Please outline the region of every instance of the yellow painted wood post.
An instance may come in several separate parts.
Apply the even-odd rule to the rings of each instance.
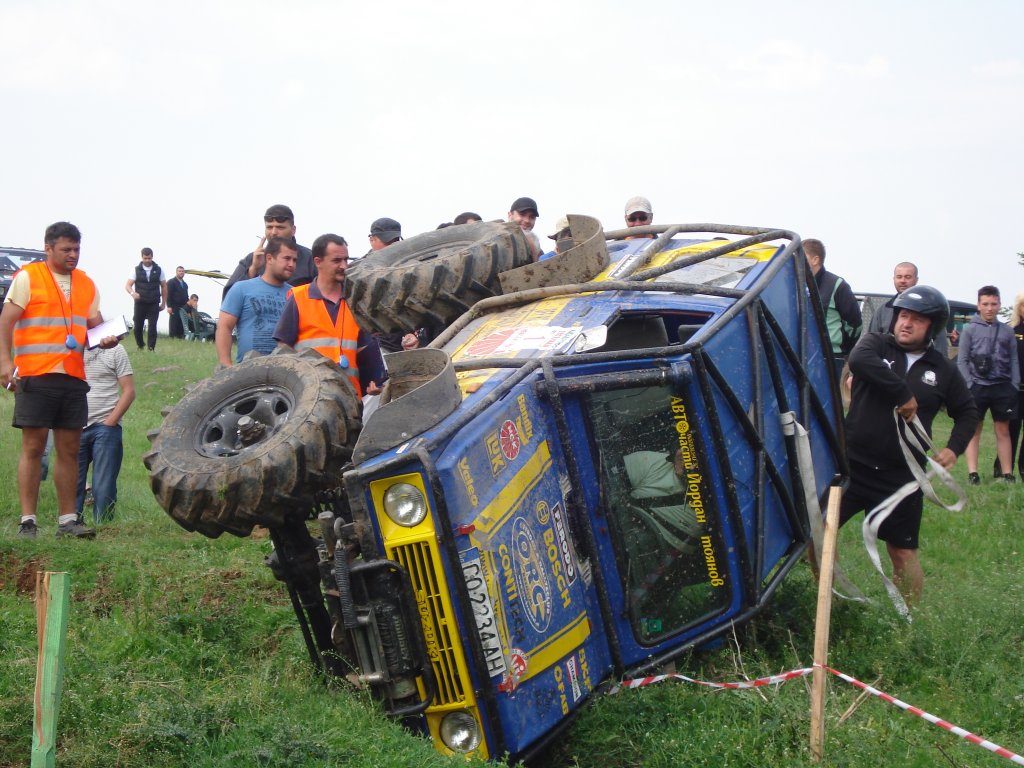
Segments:
[[[813,660],[815,665],[812,676],[810,744],[813,761],[819,762],[823,756],[825,732],[824,720],[827,673],[822,667],[827,664],[828,656],[833,580],[839,522],[839,514],[842,491],[839,486],[831,486],[826,515],[822,550],[819,561],[819,583]]]
[[[37,573],[36,596],[38,643],[37,674],[35,687],[31,768],[54,768],[56,756],[56,738],[63,679],[63,669],[70,588],[69,574],[60,572]]]

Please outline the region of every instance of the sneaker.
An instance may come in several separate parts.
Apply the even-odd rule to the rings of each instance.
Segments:
[[[977,472],[972,472],[968,474],[968,484],[976,486],[981,485],[980,476]]]
[[[37,530],[36,521],[29,519],[21,522],[17,535],[18,537],[22,538],[35,539],[37,535]]]
[[[86,527],[80,520],[75,520],[69,523],[59,525],[55,537],[60,538],[68,536],[78,538],[90,539],[95,537],[96,533],[95,529]]]
[[[1012,473],[1008,473],[1001,476],[1001,482],[1008,484],[1016,484],[1016,477]]]

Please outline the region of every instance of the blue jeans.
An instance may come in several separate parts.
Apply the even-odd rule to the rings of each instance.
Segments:
[[[112,519],[117,497],[117,480],[123,459],[122,429],[120,425],[111,427],[99,422],[84,429],[81,436],[76,508],[80,517],[83,511],[87,473],[90,462],[93,466],[92,487],[94,502],[93,513],[95,522],[108,521]]]

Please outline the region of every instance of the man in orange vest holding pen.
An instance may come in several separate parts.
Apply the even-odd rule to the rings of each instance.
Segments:
[[[383,366],[378,347],[372,343],[372,337],[361,330],[343,298],[344,279],[349,260],[347,243],[342,236],[326,233],[315,240],[312,248],[313,260],[318,273],[313,283],[293,288],[274,332],[274,340],[298,350],[313,349],[336,362],[346,375],[359,395],[376,393],[383,378]]]
[[[97,286],[77,266],[80,255],[81,232],[69,222],[57,222],[45,230],[45,260],[28,264],[15,275],[0,315],[0,386],[15,392],[13,426],[22,429],[22,447],[17,470],[22,521],[17,535],[28,538],[36,538],[36,515],[41,472],[40,459],[52,428],[56,453],[53,472],[58,504],[58,537],[93,538],[96,533],[77,518],[76,505],[79,442],[88,417],[84,356],[88,330],[102,323]],[[107,336],[98,344],[102,348],[111,348],[119,342],[116,336]]]

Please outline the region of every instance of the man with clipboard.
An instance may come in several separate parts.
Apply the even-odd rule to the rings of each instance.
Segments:
[[[99,310],[99,294],[93,281],[77,267],[80,255],[81,232],[69,222],[58,222],[47,228],[45,235],[46,260],[27,264],[14,277],[0,316],[0,386],[15,393],[13,425],[22,430],[22,445],[18,466],[18,480],[21,511],[20,537],[35,538],[37,531],[36,518],[41,470],[40,459],[52,429],[56,454],[53,471],[58,503],[57,537],[93,538],[96,531],[83,525],[76,513],[77,462],[81,435],[88,413],[84,358],[88,330],[104,322]],[[95,345],[105,349],[117,344],[117,336],[105,336]]]

